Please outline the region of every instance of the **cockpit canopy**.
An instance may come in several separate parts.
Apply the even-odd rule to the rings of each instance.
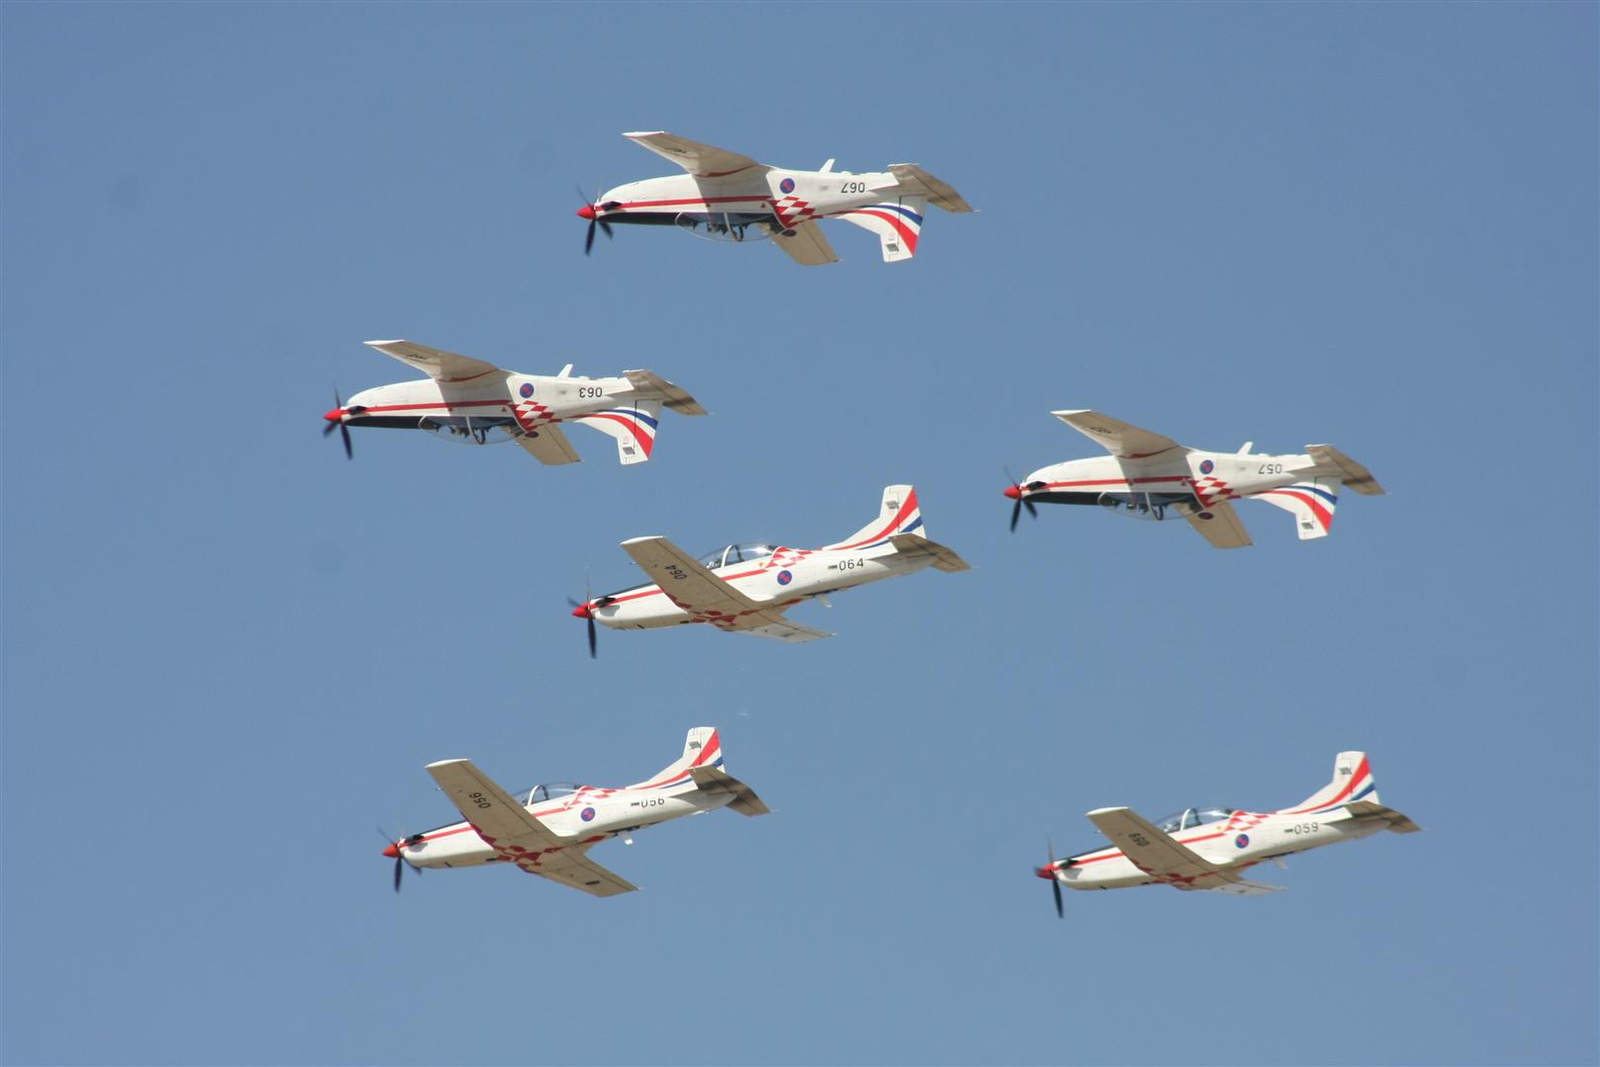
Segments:
[[[754,562],[771,556],[774,552],[774,547],[764,542],[746,542],[727,545],[699,557],[699,562],[708,568],[715,569],[725,566]]]
[[[527,807],[569,795],[577,791],[579,787],[576,783],[561,782],[542,784],[520,790],[511,794]]]
[[[1169,834],[1228,819],[1236,809],[1216,808],[1187,808],[1154,823],[1158,829]]]

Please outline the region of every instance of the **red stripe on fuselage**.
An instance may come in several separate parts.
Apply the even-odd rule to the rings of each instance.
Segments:
[[[907,516],[913,511],[917,509],[917,499],[915,491],[913,490],[889,524],[880,531],[872,535],[849,544],[833,546],[828,550],[847,550],[865,544],[880,540],[904,523]]]

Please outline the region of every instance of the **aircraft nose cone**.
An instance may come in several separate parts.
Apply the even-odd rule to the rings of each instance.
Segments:
[[[334,409],[329,411],[323,416],[325,420],[331,423],[341,423],[344,413],[343,409]]]
[[[1037,877],[1053,881],[1056,877],[1056,868],[1047,866],[1036,869],[1035,873]]]
[[[593,205],[586,204],[577,210],[578,217],[588,220],[593,220],[596,214]]]
[[[591,618],[591,608],[586,604],[574,607],[571,613],[574,617],[583,618]]]
[[[396,844],[391,843],[383,851],[382,855],[387,858],[399,858],[399,851]]]
[[[1022,493],[1021,488],[1017,485],[1012,485],[1005,488],[1003,492],[1006,497],[1015,500],[1020,500]]]

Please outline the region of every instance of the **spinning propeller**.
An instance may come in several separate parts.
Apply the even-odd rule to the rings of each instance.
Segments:
[[[612,602],[613,598],[608,595],[596,599],[592,597],[592,588],[586,577],[586,600],[581,603],[568,597],[568,603],[573,607],[572,616],[586,619],[589,652],[591,659],[597,658],[597,626],[593,614],[594,609],[602,608]]]
[[[336,386],[335,391],[335,407],[324,415],[327,424],[323,430],[323,437],[330,436],[337,428],[342,436],[344,448],[348,459],[353,459],[352,443],[347,426],[344,421],[344,415],[357,415],[367,410],[365,406],[355,405],[346,410]]]
[[[614,236],[611,227],[597,212],[607,211],[619,206],[617,202],[609,202],[598,205],[579,188],[578,193],[584,200],[584,205],[576,211],[579,217],[587,219],[589,223],[585,239],[584,250],[586,257],[592,250],[597,226],[610,239]]]
[[[1057,867],[1052,844],[1047,836],[1047,845],[1048,865],[1035,871],[1036,876],[1051,880],[1055,906],[1059,918],[1064,918],[1063,900],[1060,882],[1056,875]]]
[[[423,835],[419,833],[398,841],[388,835],[380,826],[379,832],[389,844],[382,854],[395,859],[393,875],[393,888],[397,895],[400,891],[404,868],[408,866],[420,876],[422,869],[410,863],[404,856],[401,849],[415,844],[423,839]]]
[[[1014,532],[1020,517],[1021,510],[1025,507],[1032,518],[1037,518],[1036,506],[1026,498],[1025,493],[1041,487],[1046,483],[1035,481],[1031,482],[1024,486],[1017,482],[1007,470],[1007,477],[1013,483],[1004,490],[1004,494],[1015,501],[1010,520],[1010,530]]]

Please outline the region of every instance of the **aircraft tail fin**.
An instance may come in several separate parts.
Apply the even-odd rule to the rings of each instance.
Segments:
[[[573,417],[565,421],[581,423],[617,439],[619,462],[624,465],[648,462],[653,451],[662,402],[651,398],[599,412]]]
[[[1288,485],[1264,491],[1252,497],[1287,511],[1295,518],[1298,536],[1301,540],[1325,537],[1329,534],[1342,480],[1337,476],[1318,476]]]
[[[825,546],[820,550],[837,549],[861,549],[879,547],[887,543],[893,535],[914,532],[926,535],[914,485],[892,485],[885,488],[878,515],[866,525],[842,541]]]
[[[836,217],[879,235],[883,261],[890,263],[910,259],[915,255],[924,219],[926,198],[921,196],[901,196],[847,211]]]
[[[1277,814],[1316,814],[1329,813],[1360,801],[1366,801],[1375,805],[1380,802],[1366,753],[1358,751],[1340,752],[1336,758],[1334,777],[1330,783],[1297,805],[1281,811]]]
[[[665,788],[684,785],[692,780],[691,770],[700,767],[721,766],[722,754],[718,732],[715,727],[696,727],[687,732],[682,756],[643,782],[633,784],[627,788]]]

